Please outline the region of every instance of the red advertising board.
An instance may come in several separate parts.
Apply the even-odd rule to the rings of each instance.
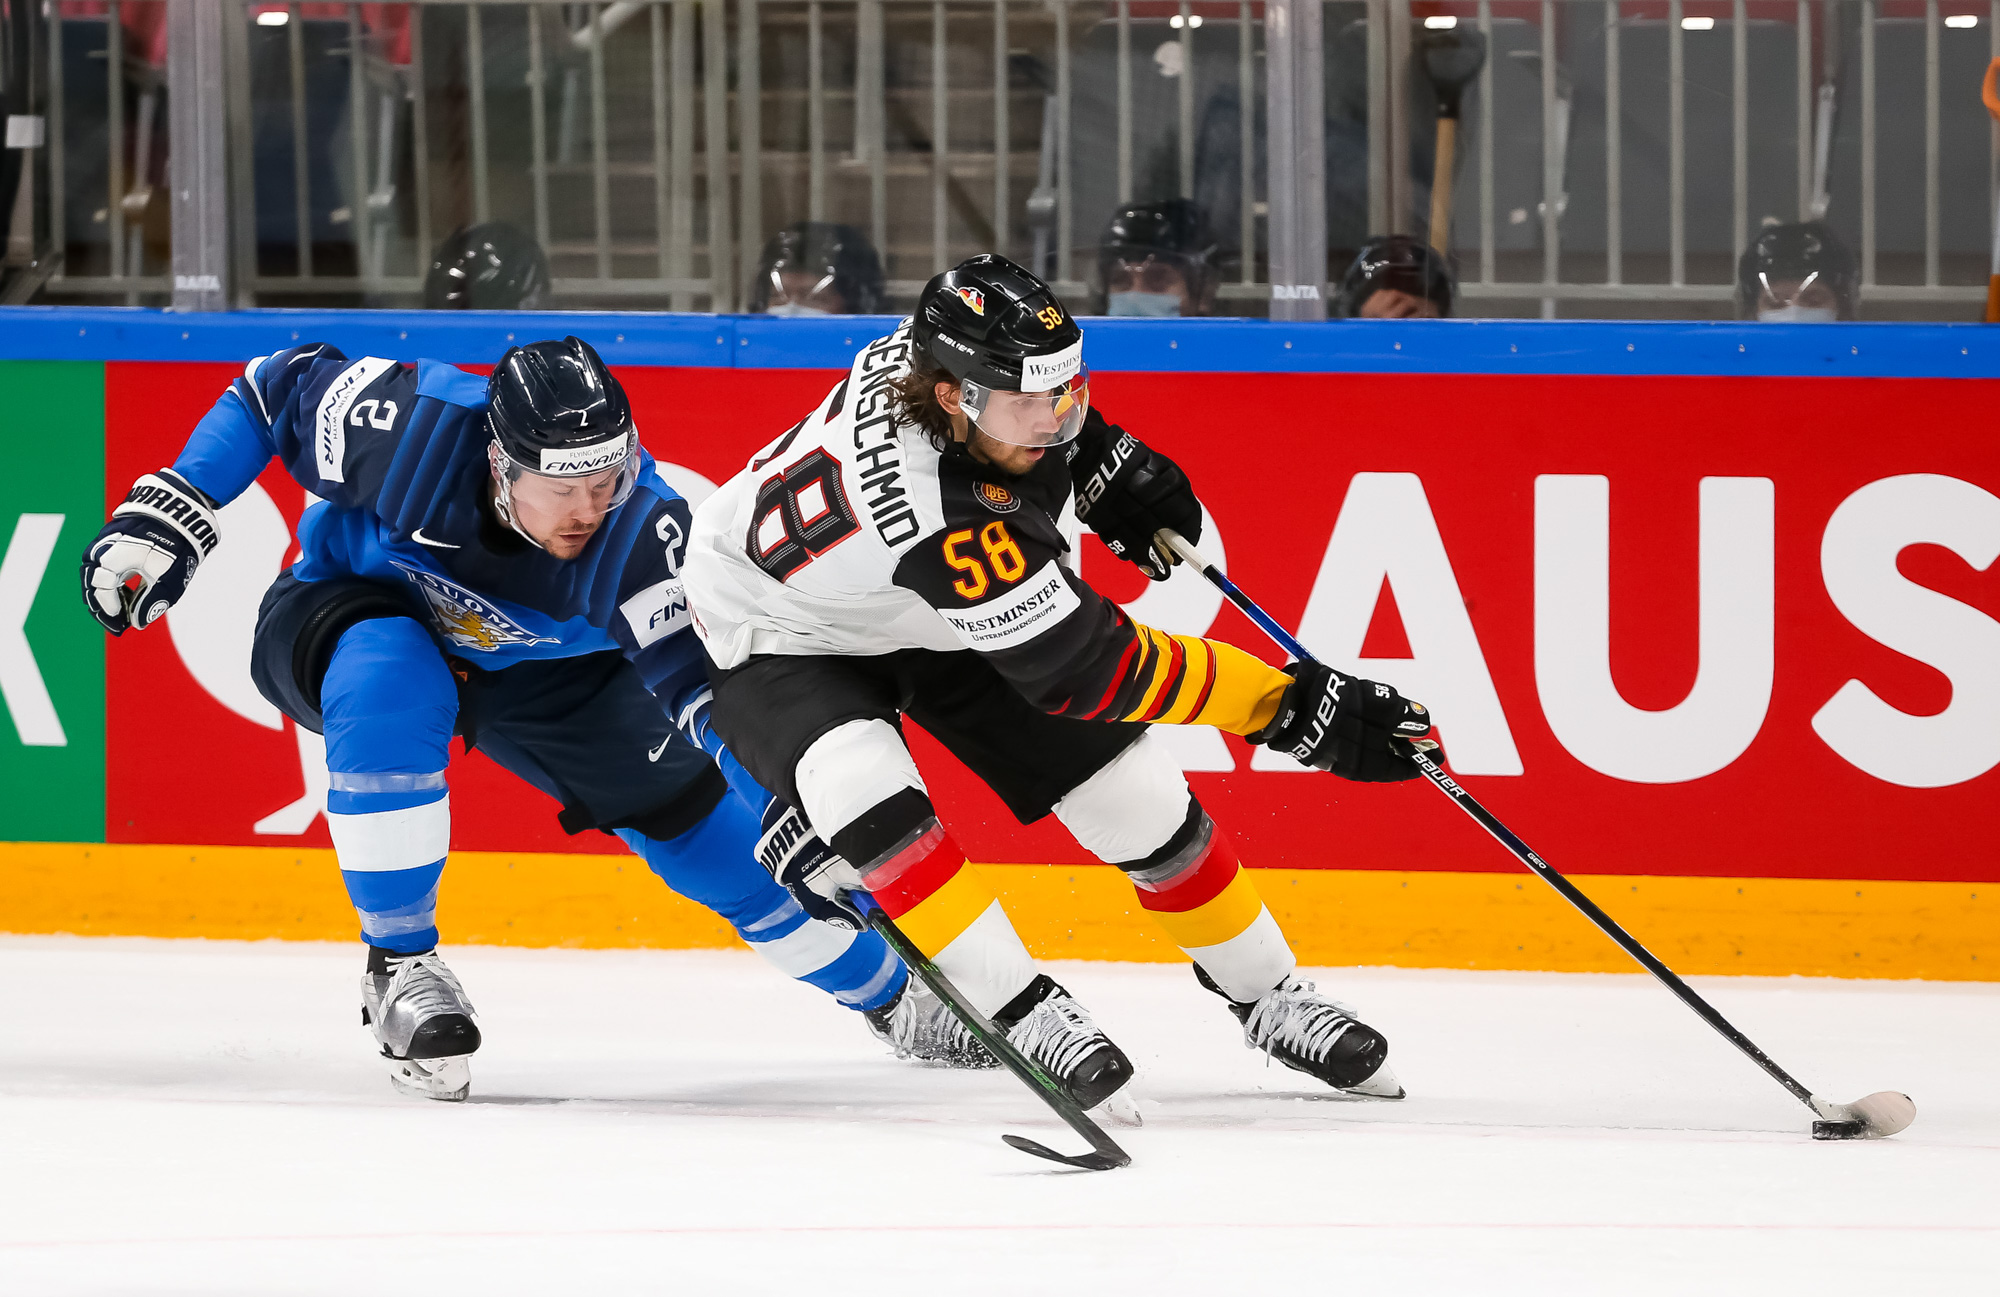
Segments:
[[[1109,417],[1176,457],[1192,476],[1213,520],[1205,542],[1242,586],[1328,660],[1392,682],[1435,708],[1453,766],[1484,801],[1562,869],[1580,872],[2000,881],[2000,567],[2000,447],[1983,419],[2000,386],[1985,380],[1662,376],[1115,373],[1095,375],[1093,398]],[[314,751],[248,687],[248,634],[263,587],[293,555],[288,534],[306,500],[274,469],[224,517],[225,545],[168,631],[125,636],[107,652],[107,839],[114,842],[327,845],[313,802]],[[1254,865],[1498,872],[1517,866],[1424,786],[1358,786],[1288,768],[1233,737],[1187,730],[1174,738],[1196,790]],[[623,368],[648,447],[679,474],[720,481],[815,403],[836,376],[826,371]],[[217,364],[116,362],[106,365],[107,502],[138,474],[165,463],[239,368]],[[454,844],[465,849],[611,851],[611,838],[563,836],[550,802],[475,755],[454,761]],[[939,750],[916,740],[939,803],[976,859],[1079,863],[1087,859],[1051,820],[1023,830]],[[1154,588],[1088,540],[1084,574],[1146,620],[1280,656],[1191,574]]]

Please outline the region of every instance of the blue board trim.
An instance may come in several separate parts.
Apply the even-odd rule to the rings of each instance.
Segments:
[[[1683,322],[1353,321],[1301,324],[1247,320],[1084,320],[1089,364],[1104,372],[1413,373],[2000,378],[2000,328],[1976,324],[1775,325]],[[893,317],[792,318],[593,312],[248,311],[186,316],[138,308],[17,307],[0,309],[0,359],[243,362],[298,341],[329,341],[351,355],[428,356],[464,363],[493,362],[513,343],[574,333],[587,339],[613,364],[745,368],[845,368],[857,347],[895,326]]]

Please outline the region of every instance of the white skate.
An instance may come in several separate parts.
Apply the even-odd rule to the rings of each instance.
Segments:
[[[390,1068],[390,1078],[397,1091],[414,1096],[453,1102],[465,1100],[470,1090],[468,1058],[482,1043],[474,1010],[457,978],[435,951],[401,957],[372,949],[369,967],[362,980],[363,1023],[370,1026]]]
[[[897,1057],[957,1068],[990,1069],[1000,1065],[919,978],[911,975],[894,1002],[863,1014],[873,1035],[894,1049]]]

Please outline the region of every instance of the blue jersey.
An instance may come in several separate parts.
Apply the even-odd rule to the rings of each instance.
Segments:
[[[680,572],[691,517],[688,503],[662,481],[643,448],[637,489],[607,517],[576,559],[559,560],[499,524],[484,501],[488,488],[487,380],[438,361],[349,360],[331,345],[299,346],[254,360],[196,428],[173,469],[212,498],[225,504],[245,491],[274,456],[321,502],[309,507],[298,529],[303,552],[292,573],[302,581],[361,576],[397,590],[454,655],[489,671],[523,661],[622,650],[669,713],[678,717],[703,699],[707,685],[704,651],[692,633]]]

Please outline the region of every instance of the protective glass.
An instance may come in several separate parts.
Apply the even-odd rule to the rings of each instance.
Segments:
[[[636,436],[627,436],[621,456],[604,467],[593,467],[606,456],[620,454],[616,442],[600,456],[585,452],[563,452],[583,471],[547,472],[525,466],[512,459],[496,439],[488,450],[510,505],[544,515],[587,518],[602,516],[626,501],[635,490],[640,466]]]
[[[1067,444],[1079,434],[1088,410],[1088,370],[1080,367],[1075,376],[1058,387],[1042,392],[1021,392],[990,389],[968,378],[961,383],[961,404],[974,424],[986,435],[1005,444],[1034,448]]]

